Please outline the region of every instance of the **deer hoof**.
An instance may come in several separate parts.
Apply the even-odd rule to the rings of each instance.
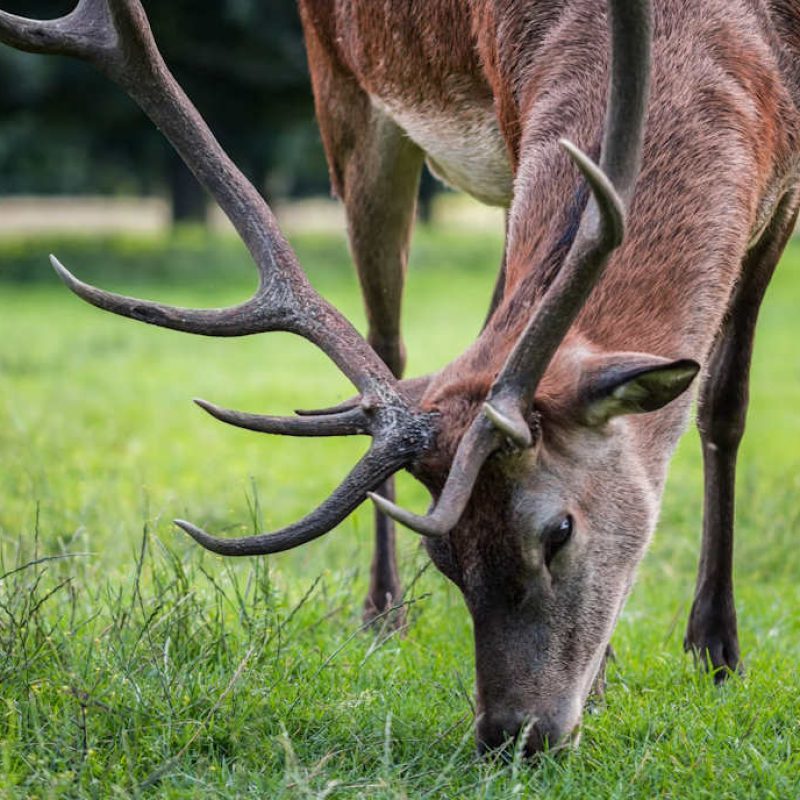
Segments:
[[[735,614],[722,614],[718,611],[710,613],[704,612],[701,606],[696,602],[691,612],[684,641],[684,651],[692,652],[697,662],[704,668],[712,673],[716,684],[721,684],[734,674],[742,672]]]

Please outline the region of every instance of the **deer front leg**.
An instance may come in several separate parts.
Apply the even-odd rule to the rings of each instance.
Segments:
[[[358,139],[345,167],[342,193],[347,213],[349,239],[361,286],[368,323],[368,340],[397,378],[402,377],[405,366],[405,352],[400,330],[402,300],[410,237],[414,220],[417,194],[424,154],[392,120],[376,109],[370,108],[366,126],[358,134]]]
[[[402,377],[405,366],[405,351],[400,332],[401,305],[410,236],[423,157],[421,152],[392,121],[373,109],[368,127],[362,134],[345,172],[344,197],[347,212],[350,242],[360,281],[368,320],[368,341],[397,378]],[[375,509],[375,539],[370,584],[364,607],[365,620],[380,619],[402,599],[402,591],[397,570],[394,521]],[[395,500],[395,482],[391,477],[378,492],[391,501]],[[403,609],[395,609],[389,622],[399,627],[405,624]]]
[[[307,48],[319,124],[328,161],[334,190],[345,203],[350,244],[361,286],[368,324],[368,341],[396,377],[401,377],[405,366],[405,353],[400,331],[401,305],[410,236],[413,226],[417,195],[424,156],[422,152],[390,118],[371,103],[369,98],[331,55],[317,32],[312,15],[303,14]],[[402,592],[396,563],[394,522],[376,510],[375,517],[375,545],[369,590],[364,606],[365,620],[380,619],[402,600]],[[394,480],[388,479],[379,492],[390,499],[394,499]],[[398,609],[392,613],[391,624],[404,624],[404,614]]]
[[[715,681],[719,683],[739,667],[740,658],[733,584],[734,497],[737,451],[744,432],[748,400],[748,385],[754,335],[760,305],[773,272],[796,220],[797,212],[795,197],[786,198],[782,201],[770,226],[743,262],[741,279],[734,293],[726,319],[713,349],[706,378],[699,395],[698,424],[702,443],[704,463],[704,514],[701,553],[695,594],[684,642],[684,649],[693,651],[714,673]]]
[[[423,158],[422,153],[395,124],[380,112],[371,109],[369,124],[362,133],[345,171],[344,194],[351,247],[358,272],[368,320],[368,341],[397,378],[402,377],[405,366],[405,351],[400,332],[401,306],[410,235],[413,225],[417,193]],[[386,613],[401,601],[402,591],[397,570],[394,521],[375,509],[375,544],[369,589],[364,606],[364,620],[383,619]],[[395,481],[390,477],[378,492],[391,501],[395,500]],[[406,622],[402,608],[391,612],[390,623],[400,627]]]

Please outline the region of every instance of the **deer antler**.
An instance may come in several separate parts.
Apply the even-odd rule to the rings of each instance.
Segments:
[[[363,501],[367,493],[412,460],[429,442],[432,426],[429,416],[416,411],[380,358],[344,317],[312,288],[266,202],[227,156],[200,115],[166,67],[153,38],[147,17],[139,0],[81,0],[73,12],[57,20],[35,21],[0,11],[0,40],[14,47],[34,52],[66,55],[86,60],[123,87],[158,127],[233,223],[259,270],[259,286],[253,298],[231,308],[200,310],[178,308],[110,293],[81,282],[52,256],[53,267],[67,286],[86,302],[111,312],[159,326],[210,336],[239,336],[278,330],[301,335],[323,350],[358,389],[363,403],[323,415],[286,420],[227,412],[209,404],[200,404],[215,416],[227,422],[274,433],[311,436],[367,433],[375,437],[371,449],[329,499],[303,520],[283,530],[245,540],[217,540],[185,522],[177,522],[208,549],[236,555],[270,553],[294,547],[328,532]]]
[[[380,495],[370,492],[369,497],[383,513],[422,535],[434,537],[446,534],[456,525],[468,502],[480,470],[487,457],[499,447],[502,440],[499,432],[486,416],[479,415],[465,433],[459,445],[444,488],[434,509],[426,516],[416,515],[401,508]]]
[[[532,438],[525,416],[531,409],[536,389],[554,354],[603,273],[610,256],[623,240],[626,214],[632,197],[641,162],[650,72],[651,17],[649,0],[609,0],[609,19],[611,31],[611,68],[609,102],[605,121],[600,167],[570,141],[559,141],[589,184],[592,196],[585,211],[574,242],[558,274],[515,345],[490,390],[482,415],[477,417],[458,446],[451,471],[435,508],[426,517],[415,515],[376,495],[370,497],[386,515],[427,536],[451,531],[465,509],[480,470],[486,458],[500,446],[504,437],[520,448],[531,446]]]

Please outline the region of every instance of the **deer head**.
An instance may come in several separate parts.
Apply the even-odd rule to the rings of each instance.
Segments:
[[[610,0],[612,63],[608,106],[599,166],[567,140],[561,146],[587,182],[591,195],[575,237],[552,284],[541,297],[520,304],[533,312],[511,319],[514,297],[496,314],[468,353],[427,381],[398,381],[354,328],[311,287],[264,200],[228,158],[162,61],[139,0],[81,0],[74,12],[56,21],[38,22],[0,12],[0,40],[28,51],[65,54],[87,60],[123,87],[158,126],[233,222],[259,270],[260,286],[252,299],[230,309],[187,310],[115,295],[82,283],[52,257],[54,269],[73,292],[96,307],[156,325],[208,336],[240,336],[283,329],[318,345],[354,384],[359,397],[337,407],[287,418],[238,413],[199,400],[201,407],[224,422],[266,433],[296,436],[370,435],[373,445],[331,497],[302,520],[282,530],[241,539],[220,539],[181,519],[175,522],[209,551],[236,556],[278,553],[330,532],[369,495],[384,512],[423,536],[433,562],[461,588],[474,621],[479,699],[478,741],[489,749],[524,730],[528,753],[565,741],[577,729],[584,704],[656,517],[655,493],[640,456],[644,441],[631,415],[660,409],[687,389],[699,368],[693,361],[671,361],[639,353],[605,353],[569,330],[622,238],[640,162],[649,79],[650,16],[648,0]],[[406,467],[428,487],[436,501],[427,516],[413,515],[371,492],[390,476]]]
[[[446,535],[435,533],[449,486],[441,490],[439,503],[429,517],[417,518],[374,498],[399,519],[425,533],[427,549],[435,565],[460,587],[473,618],[477,674],[478,742],[481,749],[495,749],[525,730],[524,751],[531,753],[575,739],[584,704],[600,669],[615,624],[656,521],[658,505],[658,481],[641,459],[643,429],[635,415],[660,409],[687,389],[699,369],[693,361],[672,361],[637,353],[598,354],[584,343],[566,342],[559,350],[520,428],[510,426],[489,407],[478,405],[475,427],[460,442],[477,428],[494,438],[494,449],[482,463],[471,491],[463,491],[464,505],[447,511],[459,521]],[[454,402],[433,385],[428,393],[431,405],[444,415],[463,415],[463,395]],[[437,493],[442,467],[423,458],[414,473]],[[462,445],[459,456],[470,463]]]

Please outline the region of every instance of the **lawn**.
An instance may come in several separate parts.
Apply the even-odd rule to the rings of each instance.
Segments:
[[[718,689],[682,652],[683,625],[691,602],[701,517],[701,472],[697,436],[687,432],[674,461],[659,529],[613,641],[617,653],[605,700],[585,716],[581,748],[564,758],[543,758],[535,765],[479,760],[474,753],[472,726],[473,661],[470,622],[458,592],[429,566],[414,534],[400,532],[401,563],[411,624],[407,637],[361,629],[360,611],[368,575],[371,509],[363,507],[329,536],[297,551],[261,559],[228,562],[201,550],[170,523],[177,515],[229,534],[274,528],[301,516],[330,491],[365,447],[365,440],[278,440],[224,427],[190,404],[193,395],[244,410],[280,413],[346,398],[349,387],[325,358],[301,340],[278,334],[233,340],[195,338],[104,315],[72,298],[48,273],[44,255],[53,249],[76,272],[109,287],[180,304],[217,305],[242,299],[255,284],[244,253],[233,241],[189,231],[173,238],[1,242],[0,264],[0,797],[204,797],[467,798],[549,797],[796,798],[800,793],[800,354],[800,245],[790,247],[768,296],[759,332],[749,428],[740,459],[736,570],[740,631],[747,674]],[[415,241],[405,315],[412,375],[441,366],[469,342],[482,321],[501,247],[500,238],[421,231]],[[295,242],[316,286],[361,327],[363,316],[345,245],[334,237],[305,235]],[[424,492],[402,477],[402,500],[416,509],[425,506]]]

